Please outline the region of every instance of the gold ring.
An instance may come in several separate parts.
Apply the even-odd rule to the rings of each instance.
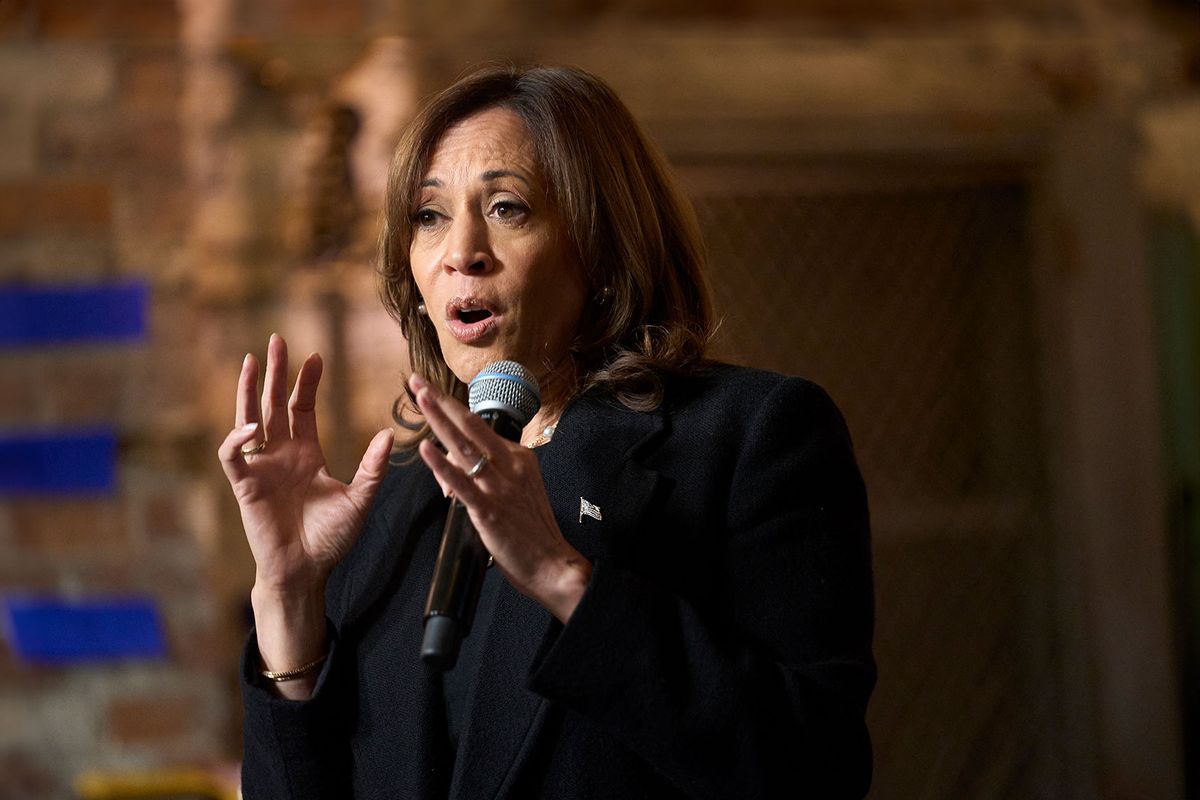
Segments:
[[[240,452],[244,456],[248,456],[260,453],[264,450],[267,444],[266,440],[265,440],[250,448],[242,448]]]
[[[488,461],[488,457],[486,453],[481,455],[478,461],[467,471],[466,476],[470,478],[476,477],[482,470]]]

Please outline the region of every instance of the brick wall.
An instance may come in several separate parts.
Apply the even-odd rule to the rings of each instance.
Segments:
[[[152,289],[148,336],[143,342],[0,350],[0,427],[47,431],[75,425],[111,425],[119,435],[118,487],[113,496],[10,499],[0,505],[0,586],[6,592],[41,592],[70,597],[147,594],[162,611],[169,651],[166,660],[57,668],[29,667],[4,648],[0,662],[0,798],[67,798],[74,775],[89,769],[118,770],[229,759],[228,735],[236,721],[230,687],[230,608],[213,589],[219,567],[205,547],[213,526],[216,499],[206,456],[211,437],[201,401],[204,376],[193,369],[196,307],[179,272],[192,204],[185,179],[179,102],[184,66],[178,45],[180,21],[173,2],[6,2],[0,10],[0,279],[34,284],[145,278]]]
[[[339,207],[337,247],[316,247],[315,191],[330,152],[327,124],[334,105],[367,102],[371,88],[347,84],[345,100],[335,96],[364,54],[365,4],[43,0],[0,5],[0,283],[55,284],[141,278],[150,285],[149,327],[144,342],[0,349],[0,430],[42,430],[98,424],[116,428],[119,449],[117,491],[103,497],[0,498],[0,591],[78,597],[137,594],[152,597],[162,614],[169,652],[164,660],[48,668],[24,664],[0,638],[0,798],[71,798],[74,777],[88,770],[115,772],[235,761],[239,750],[236,663],[246,625],[246,598],[253,572],[234,506],[214,453],[232,422],[234,381],[246,350],[262,353],[272,330],[285,334],[298,358],[319,348],[328,360],[322,431],[334,473],[349,477],[369,435],[389,421],[390,400],[400,386],[403,342],[376,302],[372,261],[377,200],[367,195],[348,218]]]
[[[385,424],[405,366],[403,342],[376,302],[372,262],[382,173],[390,140],[419,95],[480,59],[505,57],[579,61],[610,77],[676,155],[717,161],[775,147],[783,159],[869,157],[940,153],[949,161],[1029,155],[1025,143],[1054,125],[1063,104],[1115,93],[1122,113],[1158,92],[1174,92],[1174,53],[1163,47],[1160,67],[1142,3],[1126,0],[1081,4],[1036,0],[1018,3],[879,0],[863,4],[809,2],[803,16],[786,0],[610,3],[424,4],[409,7],[386,0],[255,2],[244,0],[0,0],[0,283],[144,278],[152,288],[148,336],[143,343],[0,351],[0,428],[41,429],[104,422],[119,431],[118,489],[112,497],[0,500],[0,589],[74,595],[146,593],[157,601],[165,622],[169,655],[162,661],[47,669],[22,664],[0,638],[0,800],[71,797],[70,781],[81,772],[217,763],[238,757],[236,671],[252,567],[214,450],[232,423],[234,382],[245,351],[262,353],[272,330],[285,334],[297,359],[315,349],[326,355],[326,377],[320,398],[322,434],[333,473],[348,479],[370,434]],[[1197,211],[1200,183],[1183,155],[1200,130],[1193,93],[1159,104],[1145,117],[1147,194]],[[351,145],[336,141],[336,116],[346,107],[364,127]],[[897,595],[913,591],[905,562],[894,559],[880,574],[898,576]],[[901,785],[930,787],[928,777],[887,761]],[[1080,4],[1110,23],[1097,34],[1078,23]],[[905,665],[899,663],[882,684],[875,707],[887,713],[889,684]],[[724,119],[724,126],[696,126],[699,110]],[[687,81],[645,80],[649,74],[686,76]]]

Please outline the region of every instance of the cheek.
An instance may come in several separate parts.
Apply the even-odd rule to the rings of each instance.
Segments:
[[[433,299],[429,296],[435,291],[435,287],[429,278],[430,272],[428,268],[428,258],[423,256],[422,252],[414,247],[410,252],[409,269],[414,285],[421,298],[428,300]]]
[[[584,285],[580,280],[566,278],[560,274],[552,285],[544,302],[552,310],[555,327],[568,338],[573,338],[582,325],[587,311],[587,300]]]

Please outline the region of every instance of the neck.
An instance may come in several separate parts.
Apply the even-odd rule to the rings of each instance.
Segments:
[[[523,430],[522,444],[526,444],[543,433],[546,428],[557,423],[562,413],[572,398],[575,386],[575,380],[571,372],[573,362],[568,358],[564,358],[557,366],[538,376],[541,401],[539,410]]]

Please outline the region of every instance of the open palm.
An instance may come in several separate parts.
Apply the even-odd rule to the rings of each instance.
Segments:
[[[235,427],[220,446],[219,456],[236,498],[257,570],[256,584],[294,592],[320,590],[330,571],[347,552],[359,534],[372,499],[384,475],[392,439],[391,430],[380,431],[371,442],[350,485],[337,480],[328,471],[318,438],[314,404],[323,366],[319,354],[310,355],[301,366],[290,399],[286,392],[287,348],[282,338],[274,334],[269,343],[260,416],[257,392],[258,362],[251,354],[245,358],[238,383]]]

